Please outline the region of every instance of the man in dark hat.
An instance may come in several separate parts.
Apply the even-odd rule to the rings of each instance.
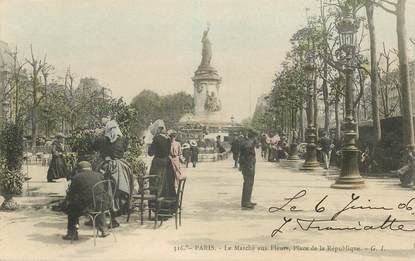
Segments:
[[[63,240],[78,240],[78,235],[77,226],[79,222],[79,217],[85,214],[92,205],[93,203],[93,194],[92,190],[95,184],[103,180],[102,174],[91,170],[91,163],[84,161],[78,162],[78,172],[73,177],[67,192],[66,199],[67,204],[66,213],[68,216],[67,235],[63,236]],[[97,227],[101,232],[103,237],[108,235],[104,215],[99,215],[97,218]],[[94,191],[97,201],[103,201],[106,194],[104,184],[100,184],[103,186],[97,186]],[[110,201],[107,202],[109,206]],[[103,207],[109,207],[108,205]]]
[[[320,140],[321,151],[323,155],[324,167],[325,169],[329,169],[330,165],[331,151],[332,150],[334,146],[333,147],[332,141],[327,132],[323,132],[323,134]]]
[[[217,136],[216,137],[216,146],[219,153],[221,153],[225,152],[225,150],[222,144],[221,140],[221,136],[219,135]]]
[[[256,138],[257,134],[253,129],[249,129],[247,134],[247,138],[242,141],[240,145],[240,152],[239,157],[240,169],[242,173],[244,181],[243,186],[241,204],[242,209],[254,209],[256,203],[251,202],[251,197],[253,188],[255,172],[256,156],[255,150],[256,144]]]
[[[233,155],[234,164],[234,168],[238,168],[239,156],[240,145],[241,141],[238,137],[239,136],[235,136],[232,142],[231,147],[231,151]]]
[[[197,142],[195,140],[191,140],[190,143],[191,159],[193,167],[194,168],[196,168],[196,165],[198,161],[198,157],[199,151]]]

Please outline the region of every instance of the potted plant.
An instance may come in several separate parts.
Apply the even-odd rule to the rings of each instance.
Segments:
[[[0,195],[4,197],[4,201],[0,207],[3,210],[14,210],[18,207],[16,202],[14,201],[13,197],[19,195],[23,192],[23,188],[24,176],[22,172],[23,152],[24,148],[23,139],[23,129],[21,125],[17,123],[6,123],[1,132],[0,133]]]

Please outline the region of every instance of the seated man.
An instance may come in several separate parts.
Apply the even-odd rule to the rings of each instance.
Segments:
[[[103,180],[102,174],[91,170],[91,163],[84,161],[78,162],[78,172],[73,177],[67,192],[66,200],[67,204],[66,213],[68,216],[67,235],[62,237],[65,240],[78,240],[77,226],[79,222],[79,217],[85,214],[92,205],[93,203],[93,195],[92,189],[94,185]],[[97,218],[97,227],[101,232],[103,237],[108,236],[107,227],[105,224],[105,216],[100,214]],[[104,184],[100,185],[94,190],[97,201],[102,201],[106,194]],[[110,204],[109,200],[107,204]]]
[[[412,147],[408,146],[401,153],[401,161],[399,170],[391,171],[391,173],[399,175],[398,176],[403,186],[408,187],[412,187],[414,183],[414,179],[415,177],[414,173],[415,169],[415,152],[414,152]]]

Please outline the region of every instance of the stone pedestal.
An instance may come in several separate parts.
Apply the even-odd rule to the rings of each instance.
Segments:
[[[229,135],[228,130],[236,130],[240,125],[234,123],[234,118],[232,114],[223,113],[219,92],[222,80],[217,70],[211,65],[212,55],[211,43],[208,38],[209,27],[203,32],[202,43],[202,59],[200,64],[192,77],[194,92],[194,112],[183,116],[180,120],[179,125],[179,131],[183,133],[185,138],[198,137],[201,142],[205,142],[205,150],[199,150],[199,161],[212,161],[221,160],[227,157],[227,154],[220,154],[216,153],[214,144],[216,136],[222,137]]]
[[[365,183],[359,171],[358,162],[360,152],[356,145],[356,140],[357,134],[355,130],[357,126],[355,122],[351,116],[345,118],[344,127],[345,131],[344,136],[344,142],[342,151],[343,157],[341,170],[340,175],[336,181],[331,187],[338,189],[357,189],[365,187]]]
[[[290,151],[289,156],[287,160],[293,161],[300,160],[300,157],[298,155],[298,144],[296,143],[292,143],[290,146]]]
[[[221,103],[219,97],[219,93],[220,85],[222,80],[218,73],[216,69],[210,66],[199,66],[192,79],[194,84],[194,111],[195,115],[203,115],[207,113],[211,113],[216,112],[221,110]]]
[[[307,140],[306,151],[305,162],[301,168],[299,169],[301,170],[308,171],[312,171],[320,169],[320,164],[317,160],[317,155],[316,146],[317,148],[316,141],[316,129],[313,125],[309,125],[308,129],[307,130]]]

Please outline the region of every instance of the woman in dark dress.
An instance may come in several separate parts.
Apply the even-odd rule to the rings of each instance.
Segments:
[[[171,148],[171,140],[167,135],[164,127],[159,127],[159,128],[156,134],[153,138],[153,142],[149,148],[148,153],[149,156],[154,156],[151,164],[149,174],[152,175],[157,175],[159,184],[156,185],[158,189],[157,193],[159,197],[169,198],[173,198],[176,196],[175,185],[175,178],[174,174],[173,167],[169,159],[170,152]],[[171,212],[168,209],[174,208],[174,206],[167,205],[163,205],[159,207],[163,209],[159,214],[167,214]],[[155,186],[154,180],[150,180],[150,186]],[[155,202],[148,202],[154,207]],[[155,191],[150,191],[153,195]]]
[[[63,157],[63,154],[65,150],[64,145],[64,135],[60,133],[56,135],[56,139],[55,140],[52,144],[52,148],[51,152],[52,154],[52,158],[47,174],[47,181],[50,182],[55,182],[54,179],[66,178],[68,174],[68,170]]]
[[[149,174],[159,176],[159,181],[158,192],[159,196],[166,197],[172,196],[172,193],[174,193],[174,183],[171,183],[171,178],[168,176],[171,166],[169,162],[168,157],[170,153],[171,143],[170,138],[168,137],[164,128],[160,128],[157,134],[154,136],[153,141],[149,148],[148,153],[149,156],[154,156],[150,167]]]
[[[106,179],[111,179],[115,182],[116,188],[114,212],[115,210],[121,214],[126,213],[128,209],[129,199],[133,189],[133,177],[131,167],[124,159],[124,154],[128,147],[128,141],[123,135],[116,121],[112,120],[106,124],[104,134],[96,140],[98,150],[101,158],[101,162],[97,164],[97,169],[104,174]]]

